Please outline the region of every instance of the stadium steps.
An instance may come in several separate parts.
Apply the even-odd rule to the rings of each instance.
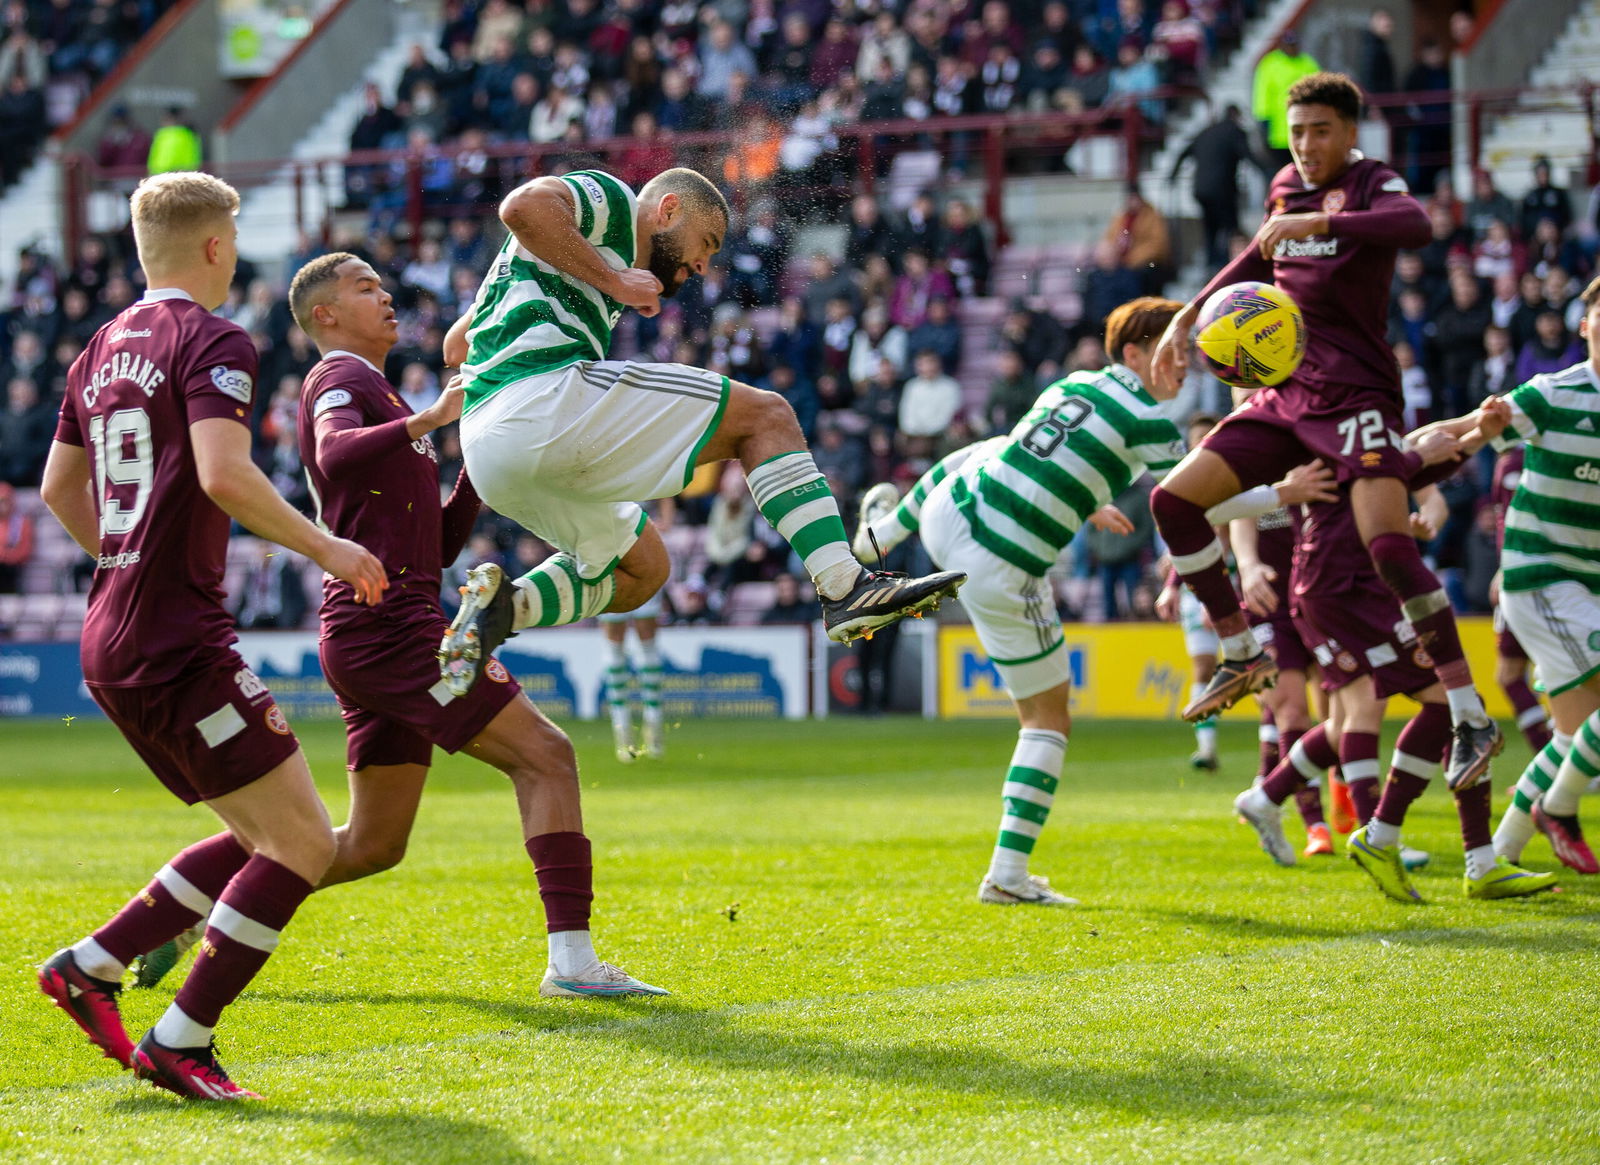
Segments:
[[[1496,185],[1511,198],[1519,198],[1532,186],[1532,161],[1541,154],[1551,157],[1556,185],[1568,186],[1565,176],[1571,172],[1581,176],[1590,154],[1590,130],[1580,86],[1600,76],[1600,0],[1588,0],[1573,17],[1527,80],[1535,88],[1571,87],[1571,92],[1563,96],[1543,95],[1520,102],[1521,108],[1495,121],[1483,144],[1482,163],[1496,174]]]
[[[412,43],[433,46],[438,34],[428,23],[423,12],[408,8],[392,41],[378,51],[350,89],[335,102],[294,148],[293,157],[300,161],[339,158],[348,152],[350,135],[360,115],[362,93],[366,83],[374,82],[391,102]],[[292,169],[286,166],[270,181],[243,193],[239,218],[240,250],[244,256],[271,269],[282,265],[299,247],[295,210],[295,192]],[[319,223],[329,211],[343,205],[343,167],[337,163],[326,164],[323,183],[306,182],[303,191],[305,220]]]
[[[1244,29],[1239,48],[1206,79],[1207,100],[1193,99],[1184,110],[1171,118],[1165,143],[1142,174],[1142,184],[1151,200],[1169,218],[1198,217],[1199,209],[1192,196],[1186,175],[1180,175],[1180,182],[1169,185],[1166,179],[1184,146],[1231,102],[1244,111],[1247,123],[1251,122],[1252,88],[1255,65],[1303,5],[1301,0],[1271,0],[1261,6],[1260,14]],[[1259,179],[1247,168],[1243,168],[1251,185],[1250,196],[1258,206],[1265,191],[1258,188]]]
[[[8,286],[16,274],[18,251],[24,246],[35,245],[58,259],[61,251],[59,217],[60,195],[60,167],[52,152],[53,143],[49,143],[16,183],[0,199],[0,285]]]

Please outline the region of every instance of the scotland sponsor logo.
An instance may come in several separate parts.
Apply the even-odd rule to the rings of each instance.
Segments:
[[[249,373],[219,365],[211,369],[210,377],[216,389],[244,404],[251,404],[253,389],[253,378]]]
[[[1274,251],[1274,258],[1334,258],[1338,252],[1338,240],[1333,238],[1323,239],[1312,239],[1302,240],[1281,240]]]

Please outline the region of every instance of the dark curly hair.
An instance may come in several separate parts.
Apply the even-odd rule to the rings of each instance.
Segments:
[[[1318,104],[1332,107],[1345,121],[1354,122],[1359,120],[1363,99],[1361,89],[1350,77],[1341,73],[1319,72],[1301,78],[1290,87],[1287,96],[1287,104],[1291,106],[1298,104]]]

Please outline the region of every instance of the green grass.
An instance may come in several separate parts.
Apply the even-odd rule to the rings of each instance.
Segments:
[[[623,768],[611,760],[602,725],[577,725],[588,829],[596,844],[596,941],[603,955],[676,993],[661,1001],[540,1001],[534,993],[544,962],[541,915],[508,787],[472,761],[441,758],[406,863],[390,874],[313,897],[299,913],[280,952],[223,1022],[221,1055],[237,1078],[271,1098],[260,1106],[186,1106],[113,1070],[35,990],[32,967],[106,917],[175,850],[211,829],[206,814],[177,807],[104,723],[5,724],[0,755],[0,1161],[504,1162],[1593,1161],[1600,1158],[1600,1056],[1595,1042],[1600,886],[1571,877],[1563,893],[1510,904],[1464,901],[1454,808],[1440,787],[1416,805],[1407,840],[1437,854],[1417,880],[1427,907],[1392,905],[1343,859],[1273,868],[1227,809],[1253,767],[1253,732],[1226,728],[1224,774],[1191,774],[1181,725],[1082,723],[1035,867],[1086,904],[1073,912],[980,907],[973,899],[997,822],[999,777],[1015,736],[1008,724],[881,722],[698,723],[676,730],[666,762]],[[344,811],[337,727],[311,725],[303,736],[336,818]],[[171,1000],[171,986],[125,998],[135,1037]],[[1518,741],[1497,769],[1503,787],[1527,758]],[[1530,864],[1553,864],[1538,839]]]

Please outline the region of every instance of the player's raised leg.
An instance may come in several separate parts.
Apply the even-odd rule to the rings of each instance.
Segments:
[[[953,596],[966,577],[959,571],[948,571],[917,579],[865,568],[852,553],[835,498],[807,449],[792,407],[779,395],[734,382],[721,423],[698,457],[698,463],[736,458],[745,468],[748,486],[762,514],[794,548],[816,588],[823,607],[823,622],[830,638],[845,643],[906,616],[936,609],[942,599]]]
[[[1004,447],[1008,438],[996,437],[955,450],[937,462],[915,482],[903,498],[891,482],[880,482],[870,487],[862,496],[857,528],[850,544],[853,552],[860,561],[872,561],[879,552],[887,554],[920,529],[922,509],[930,492],[949,476],[976,457],[982,457]]]

